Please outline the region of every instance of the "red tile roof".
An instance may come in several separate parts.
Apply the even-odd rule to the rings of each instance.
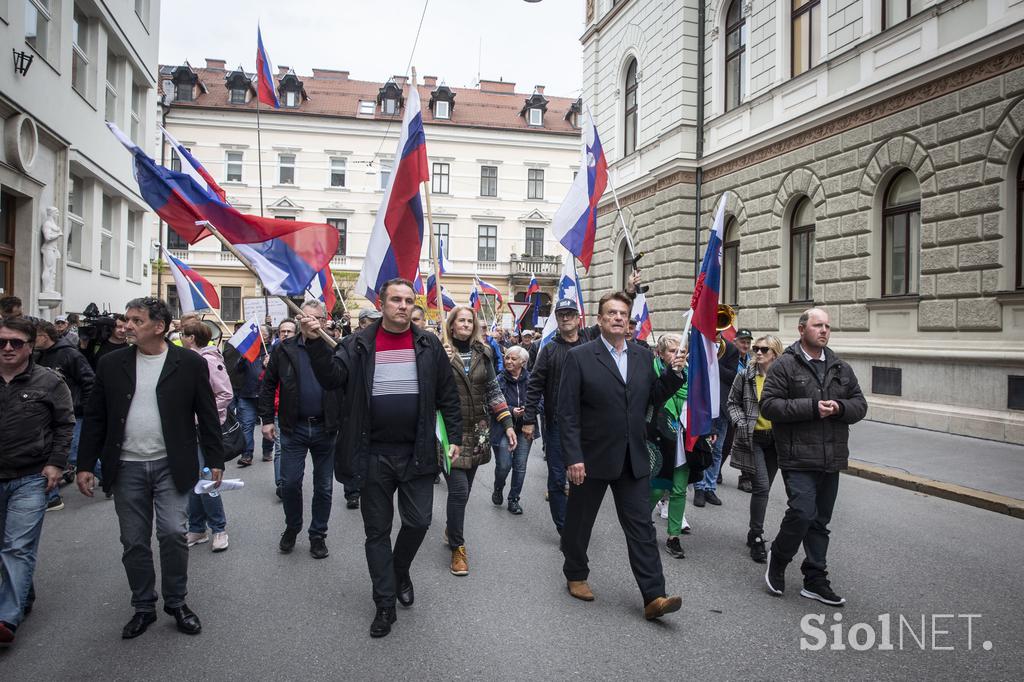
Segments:
[[[418,86],[424,122],[439,125],[490,128],[560,134],[580,134],[565,116],[576,99],[544,95],[548,101],[543,128],[529,126],[521,111],[532,94],[516,93],[514,83],[482,80],[479,88],[450,88],[455,97],[450,119],[435,119],[428,105],[433,88],[422,83]],[[382,114],[376,102],[382,83],[349,79],[347,71],[314,69],[314,76],[299,77],[308,98],[299,107],[275,110],[260,109],[265,116],[275,114],[333,116],[348,118],[371,118],[357,115],[360,101],[374,101],[375,107],[374,120],[401,119]],[[177,108],[256,109],[255,100],[242,104],[230,104],[230,92],[225,86],[225,78],[232,72],[221,68],[192,68],[207,91],[200,91],[194,101],[173,103]],[[175,65],[161,68],[161,78],[168,81]],[[408,93],[408,86],[403,77],[395,77],[395,81]],[[436,78],[427,76],[424,81],[436,83]],[[275,74],[275,81],[279,83],[283,74]],[[213,64],[219,66],[219,60]]]

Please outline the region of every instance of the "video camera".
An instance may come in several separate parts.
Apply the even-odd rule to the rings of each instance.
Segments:
[[[79,338],[90,343],[102,343],[110,338],[116,325],[116,320],[113,313],[105,312],[101,313],[96,303],[90,303],[82,313],[78,329]]]

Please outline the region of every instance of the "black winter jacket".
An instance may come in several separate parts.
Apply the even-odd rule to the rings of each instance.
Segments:
[[[797,340],[770,366],[760,398],[760,413],[772,422],[779,467],[784,470],[821,471],[831,473],[847,468],[849,452],[848,445],[849,425],[860,421],[866,414],[867,404],[852,368],[828,348],[824,348],[825,366],[823,382],[806,359]],[[820,418],[817,403],[821,400],[835,400],[840,406],[839,414],[824,419]]]
[[[60,337],[49,349],[39,349],[37,364],[55,370],[61,375],[71,392],[75,417],[83,416],[85,404],[94,383],[95,373],[85,357],[76,346],[65,337]]]
[[[275,413],[275,394],[280,384],[280,393],[276,412],[282,431],[291,431],[296,425],[300,395],[300,389],[298,383],[298,353],[303,352],[298,343],[300,337],[296,336],[282,341],[273,347],[260,390],[258,406],[258,414],[263,424],[273,424]],[[323,429],[330,433],[338,431],[340,422],[341,394],[334,390],[324,390],[322,399],[323,419]],[[313,354],[310,342],[306,341],[305,344],[312,363]]]
[[[333,353],[328,344],[320,339],[306,341],[314,372],[326,391],[339,390],[343,400],[340,428],[336,442],[335,475],[338,481],[356,479],[360,482],[366,477],[371,431],[371,402],[375,363],[375,344],[377,331],[381,323],[379,319],[368,327],[342,339]],[[418,421],[412,461],[403,473],[403,480],[438,472],[435,430],[437,409],[442,412],[450,444],[462,443],[463,431],[461,406],[448,356],[437,337],[412,325],[419,394]]]
[[[554,409],[557,404],[559,384],[566,357],[571,349],[596,338],[600,335],[598,327],[581,328],[576,342],[570,343],[564,340],[557,332],[552,340],[539,349],[535,363],[529,370],[530,378],[525,406],[524,423],[533,424],[537,422],[537,418],[541,412],[542,402],[545,407],[545,424],[550,425],[554,419]]]
[[[75,422],[70,391],[58,373],[30,361],[26,370],[7,383],[0,379],[0,480],[17,478],[39,473],[47,465],[64,468],[67,461]]]

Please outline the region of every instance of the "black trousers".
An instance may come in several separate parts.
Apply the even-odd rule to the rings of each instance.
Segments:
[[[453,468],[445,476],[448,488],[446,529],[447,529],[450,548],[455,549],[466,544],[464,534],[465,511],[478,466],[468,469]]]
[[[805,584],[812,584],[817,580],[826,578],[827,554],[830,532],[828,528],[837,496],[840,474],[836,472],[782,470],[782,475],[788,497],[788,507],[780,526],[779,532],[771,546],[772,555],[786,563],[791,562],[802,543],[806,557],[801,566]]]
[[[361,510],[366,538],[365,549],[367,563],[373,587],[373,598],[377,607],[394,607],[396,600],[396,576],[407,573],[431,523],[433,495],[433,475],[420,476],[402,481],[403,475],[413,456],[411,447],[406,452],[370,453],[367,474],[361,490]],[[401,527],[392,549],[391,538],[394,513],[394,495],[398,492],[398,509],[401,521]]]
[[[565,523],[562,533],[562,551],[565,559],[563,569],[566,579],[571,581],[586,580],[589,574],[587,551],[595,521],[607,488],[611,488],[620,526],[625,534],[630,565],[645,605],[652,600],[666,594],[664,578],[655,529],[651,518],[649,502],[649,476],[635,478],[626,457],[624,470],[618,479],[611,480],[586,477],[580,486],[572,485],[567,503]]]

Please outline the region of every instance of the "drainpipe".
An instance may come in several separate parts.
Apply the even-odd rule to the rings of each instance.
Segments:
[[[163,261],[163,254],[160,248],[166,246],[164,235],[164,222],[161,217],[158,222],[158,229],[157,242],[158,246],[157,261],[157,298],[163,299],[162,283]],[[169,101],[163,101],[161,103],[161,124],[165,129],[167,125],[167,119],[170,109]],[[161,130],[159,136],[161,145],[160,156],[160,166],[166,167],[165,159],[166,151],[166,140]],[[166,100],[167,98],[161,97]]]
[[[695,282],[700,265],[700,234],[703,172],[702,171],[702,161],[704,144],[705,92],[705,9],[706,0],[698,0],[697,73],[697,97],[696,116],[697,122],[695,151],[696,159],[695,203],[694,248],[694,276]]]

